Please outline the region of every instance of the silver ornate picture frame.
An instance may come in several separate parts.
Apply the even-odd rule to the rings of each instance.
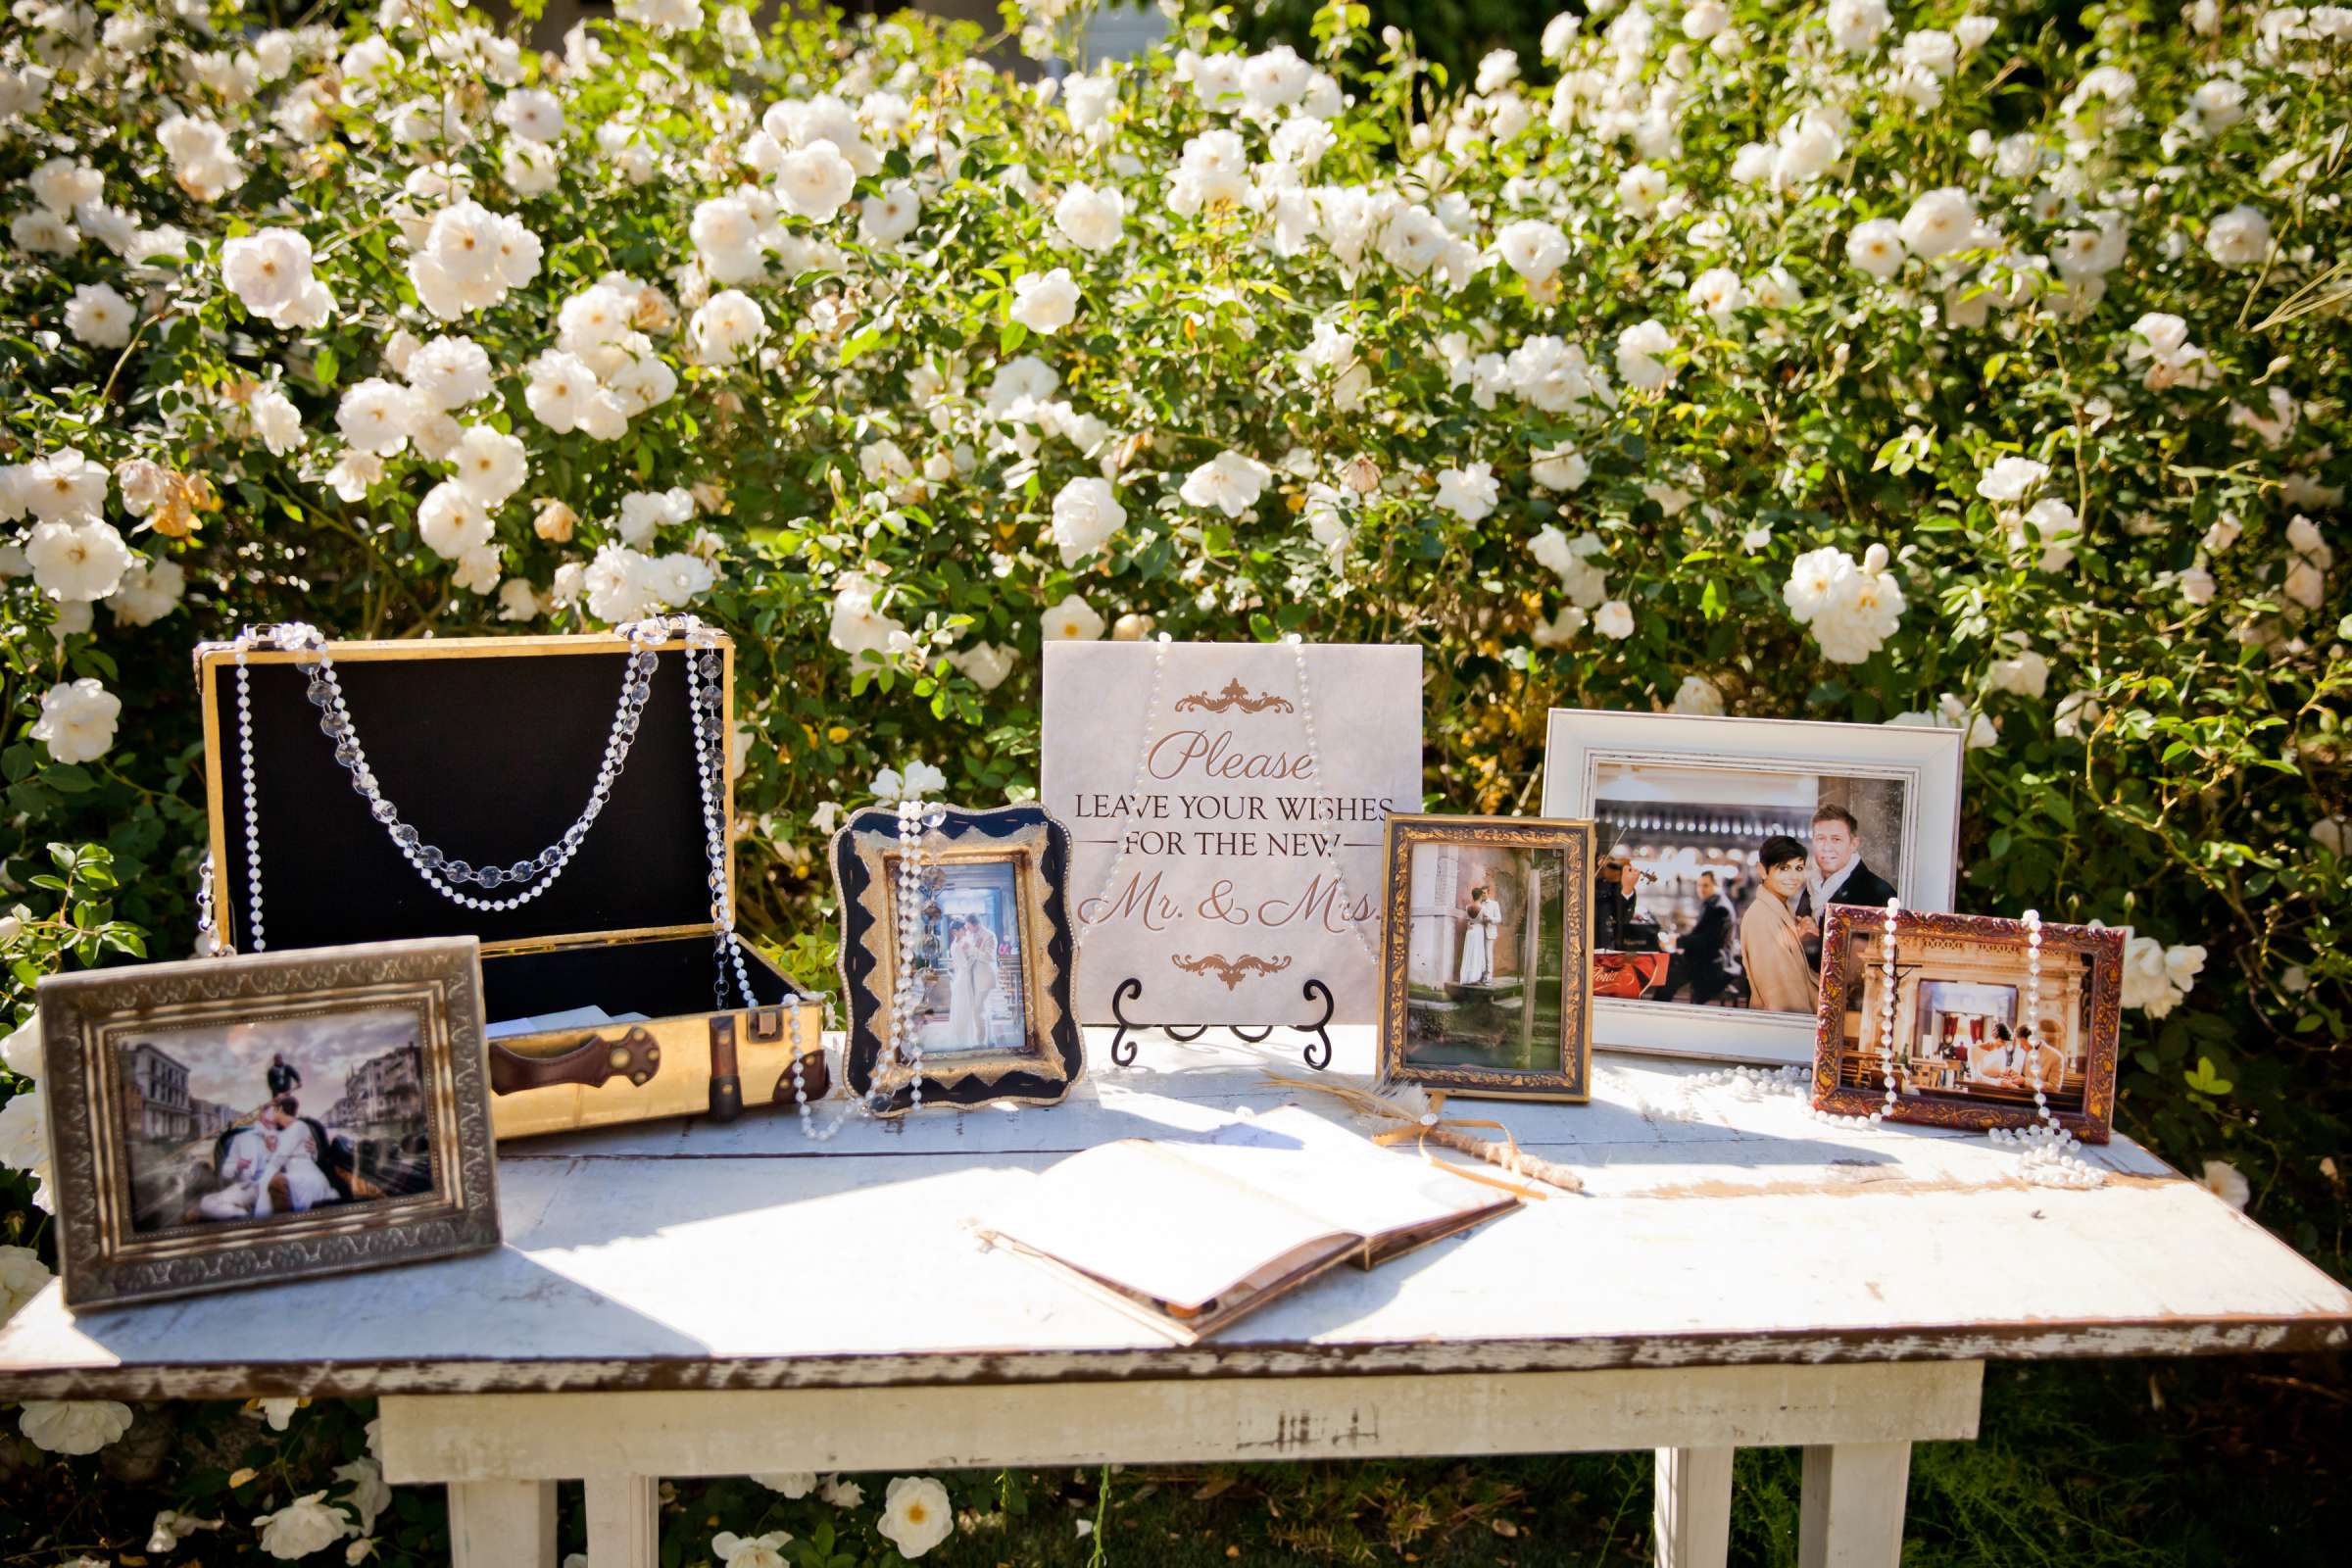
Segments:
[[[1940,727],[1553,710],[1549,715],[1542,801],[1544,815],[1592,819],[1600,863],[1620,884],[1595,895],[1594,1041],[1602,1048],[1785,1066],[1813,1061],[1822,939],[1828,908],[1840,904],[1880,906],[1892,894],[1906,909],[1949,910],[1957,880],[1963,735]]]
[[[41,1084],[53,1131],[62,1292],[69,1306],[85,1307],[308,1277],[491,1249],[500,1243],[494,1148],[488,1108],[477,939],[467,936],[192,960],[50,977],[37,988],[46,1068]]]

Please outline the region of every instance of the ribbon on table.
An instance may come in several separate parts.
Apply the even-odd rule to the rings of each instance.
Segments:
[[[1427,1147],[1430,1142],[1469,1154],[1517,1176],[1534,1180],[1564,1191],[1582,1192],[1582,1179],[1564,1166],[1522,1152],[1503,1124],[1492,1120],[1443,1117],[1444,1093],[1425,1094],[1412,1085],[1395,1098],[1346,1084],[1296,1079],[1269,1072],[1268,1081],[1284,1087],[1334,1095],[1364,1115],[1395,1120],[1405,1124],[1374,1133],[1371,1141],[1388,1148],[1413,1139],[1423,1158],[1468,1179],[1541,1200],[1547,1195],[1433,1156]],[[1472,1135],[1470,1128],[1492,1128],[1504,1133],[1502,1144]]]

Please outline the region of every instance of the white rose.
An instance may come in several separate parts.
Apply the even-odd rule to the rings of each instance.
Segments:
[[[1477,523],[1494,511],[1499,495],[1499,485],[1493,476],[1491,464],[1473,463],[1466,468],[1446,468],[1440,471],[1436,504],[1467,522]]]
[[[1836,46],[1846,53],[1863,53],[1872,49],[1890,24],[1890,15],[1885,0],[1832,0],[1826,15],[1827,27]]]
[[[1898,225],[1898,235],[1910,254],[1924,258],[1938,257],[1971,244],[1978,221],[1974,202],[1968,191],[1957,187],[1943,187],[1925,193],[1913,202]]]
[[[223,281],[250,313],[270,320],[298,305],[313,279],[313,251],[307,238],[299,232],[277,226],[224,241],[220,255]]]
[[[1660,358],[1676,349],[1675,341],[1665,327],[1653,318],[1622,330],[1616,343],[1615,362],[1619,374],[1629,385],[1644,391],[1657,390],[1672,383],[1679,374],[1679,367],[1666,366]]]
[[[126,568],[115,593],[106,602],[119,624],[145,626],[163,617],[175,609],[184,595],[186,579],[183,568],[175,562],[164,558],[149,565],[134,564]]]
[[[434,486],[420,503],[417,514],[418,536],[427,547],[446,560],[457,561],[472,550],[488,543],[494,532],[492,521],[482,504],[458,481],[446,480]]]
[[[253,1523],[260,1532],[260,1544],[266,1552],[284,1561],[302,1558],[330,1546],[351,1533],[351,1522],[340,1510],[325,1503],[324,1490],[298,1497],[277,1511],[255,1518]]]
[[[1596,630],[1608,637],[1620,640],[1630,637],[1635,629],[1635,619],[1630,606],[1625,600],[1610,600],[1601,606],[1591,621]]]
[[[1628,170],[1618,180],[1617,191],[1620,204],[1630,217],[1645,220],[1655,213],[1668,191],[1668,181],[1663,172],[1647,165],[1640,165]]]
[[[1053,533],[1065,567],[1071,567],[1100,551],[1125,521],[1127,514],[1107,480],[1092,476],[1070,479],[1057,494],[1053,505]]]
[[[1557,492],[1571,492],[1580,489],[1590,475],[1589,463],[1571,442],[1564,441],[1548,449],[1535,449],[1531,455],[1531,476],[1545,489]]]
[[[122,348],[129,342],[136,311],[119,291],[101,282],[78,286],[69,300],[65,312],[66,326],[76,340],[96,348]]]
[[[886,656],[907,638],[906,630],[901,623],[877,610],[874,602],[881,588],[860,574],[849,573],[838,579],[831,614],[829,639],[833,647],[851,656],[853,663],[860,664]]]
[[[0,1246],[0,1325],[4,1323],[47,1285],[52,1275],[33,1250],[20,1246]]]
[[[821,222],[830,220],[853,196],[858,171],[831,140],[818,139],[783,156],[778,169],[776,191],[790,209],[803,218]]]
[[[1876,279],[1885,280],[1899,270],[1905,259],[1905,250],[1898,224],[1891,220],[1876,219],[1857,224],[1849,231],[1846,247],[1847,258],[1854,267]]]
[[[1565,236],[1555,224],[1538,220],[1522,220],[1506,225],[1497,232],[1494,243],[1495,252],[1523,280],[1540,286],[1551,279],[1570,256],[1570,246]]]
[[[68,1455],[88,1455],[118,1441],[131,1426],[133,1415],[128,1406],[112,1400],[36,1400],[24,1402],[20,1413],[19,1427],[24,1436],[43,1450]]]
[[[452,412],[474,403],[490,393],[494,379],[488,354],[470,338],[453,335],[437,337],[417,347],[408,358],[403,377],[435,411]]]
[[[529,476],[526,449],[521,439],[484,424],[466,426],[450,459],[456,468],[455,482],[485,509],[495,509],[517,490]]]
[[[1669,708],[1673,712],[1705,716],[1723,716],[1727,709],[1721,690],[1713,681],[1701,675],[1692,674],[1683,678]]]
[[[993,691],[1006,678],[1016,662],[1016,653],[1011,648],[980,642],[948,655],[949,662],[985,691]]]
[[[561,102],[551,93],[541,89],[521,89],[508,93],[501,101],[493,117],[516,136],[533,143],[551,143],[563,135],[564,121]]]
[[[859,238],[864,244],[879,248],[894,246],[913,231],[920,220],[921,204],[916,188],[906,179],[887,183],[880,192],[864,199],[860,206]]]
[[[2046,479],[2049,472],[2047,465],[2034,460],[2014,456],[2004,456],[1981,474],[1975,491],[1980,497],[1998,503],[2009,503],[2021,500]]]
[[[1228,450],[1191,471],[1178,494],[1191,507],[1221,510],[1229,517],[1238,518],[1255,504],[1271,476],[1271,470],[1257,461]]]
[[[302,447],[307,440],[299,410],[278,385],[272,384],[255,393],[249,403],[247,412],[255,431],[272,455],[283,456]]]
[[[359,451],[385,458],[399,454],[416,431],[430,411],[414,390],[380,378],[368,378],[347,389],[338,404],[336,426],[348,444]]]
[[[895,1477],[886,1490],[884,1512],[876,1528],[906,1558],[917,1558],[942,1542],[954,1531],[954,1517],[949,1496],[943,1485],[931,1478]]]
[[[79,450],[68,446],[18,467],[11,488],[12,512],[22,508],[43,522],[98,520],[102,514],[111,477],[109,468],[86,458]]]
[[[2027,646],[2010,657],[1994,662],[1987,677],[1993,690],[2038,699],[2045,695],[2050,669],[2047,659],[2037,651]]]
[[[76,522],[57,521],[38,523],[24,549],[37,587],[64,603],[94,602],[113,594],[133,558],[116,527],[101,520]]]
[[[554,433],[567,433],[578,426],[602,389],[592,369],[573,353],[551,351],[542,354],[526,368],[525,402],[535,416]]]
[[[1048,640],[1093,640],[1101,638],[1105,628],[1105,621],[1080,595],[1072,594],[1058,605],[1048,611],[1043,618],[1043,635]]]
[[[2260,262],[2268,255],[2271,239],[2270,225],[2263,214],[2251,206],[2239,205],[2216,217],[2208,226],[2205,245],[2208,254],[2215,262],[2228,267],[2249,266]]]
[[[1067,268],[1056,268],[1046,273],[1024,273],[1014,281],[1015,299],[1010,312],[1013,319],[1041,334],[1051,334],[1069,324],[1075,318],[1080,296],[1079,291]]]
[[[1123,196],[1114,188],[1097,188],[1078,181],[1065,189],[1054,208],[1054,221],[1062,234],[1081,249],[1100,254],[1114,249],[1121,242],[1126,206]]]
[[[697,360],[710,365],[729,365],[756,351],[768,335],[768,325],[760,305],[748,295],[732,288],[714,295],[693,314],[687,334]]]

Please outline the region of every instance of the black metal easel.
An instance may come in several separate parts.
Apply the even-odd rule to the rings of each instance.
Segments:
[[[1319,978],[1309,978],[1302,984],[1302,995],[1309,1003],[1321,1000],[1323,1014],[1311,1024],[1282,1026],[1268,1025],[1253,1029],[1243,1026],[1226,1026],[1237,1039],[1252,1045],[1266,1041],[1278,1026],[1315,1037],[1303,1047],[1303,1060],[1313,1069],[1324,1070],[1332,1058],[1333,1048],[1327,1027],[1337,1006],[1331,992]],[[1136,1044],[1128,1038],[1131,1031],[1158,1028],[1178,1042],[1188,1043],[1203,1036],[1212,1025],[1168,1025],[1129,1020],[1124,1011],[1124,1003],[1142,997],[1143,981],[1130,975],[1121,981],[1114,994],[1112,1011],[1119,1027],[1110,1047],[1111,1059],[1117,1066],[1133,1065],[1137,1052]]]

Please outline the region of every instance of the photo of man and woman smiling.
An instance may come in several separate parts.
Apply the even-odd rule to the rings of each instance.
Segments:
[[[1654,1004],[1810,1015],[1818,998],[1823,911],[1837,903],[1883,907],[1900,885],[1904,786],[1888,779],[1672,765],[1629,764],[1607,770],[1593,811],[1601,851],[1594,898],[1595,996]]]

